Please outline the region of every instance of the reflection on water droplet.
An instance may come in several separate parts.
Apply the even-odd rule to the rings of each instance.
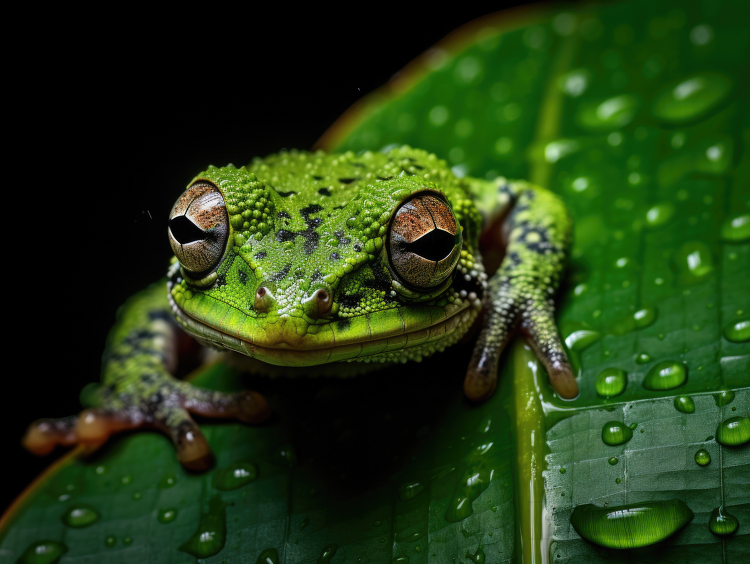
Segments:
[[[252,463],[241,461],[232,463],[223,469],[216,470],[213,478],[214,488],[224,491],[228,491],[237,489],[256,479],[257,477],[257,469]]]
[[[690,242],[681,246],[674,256],[673,263],[682,283],[688,283],[699,280],[711,273],[714,269],[711,253],[709,249],[704,243],[698,242]]]
[[[99,520],[100,516],[96,509],[86,504],[78,504],[69,507],[61,517],[63,523],[70,527],[77,528],[81,528],[89,526]]]
[[[727,511],[723,506],[721,506],[714,509],[709,520],[709,528],[712,533],[720,537],[729,536],[735,533],[739,526],[738,519]]]
[[[643,388],[654,391],[670,390],[684,384],[687,378],[687,369],[685,365],[674,361],[662,361],[653,366],[647,374],[643,382]]]
[[[547,162],[554,163],[563,158],[579,150],[580,147],[577,141],[569,139],[558,139],[560,140],[553,141],[547,144],[544,148],[544,157]]]
[[[615,368],[605,368],[597,377],[595,386],[598,395],[607,398],[614,397],[622,393],[625,389],[627,382],[626,373],[622,370]]]
[[[716,431],[716,440],[723,445],[728,446],[738,446],[750,441],[750,419],[742,416],[736,416],[726,420],[719,424]]]
[[[294,448],[290,445],[284,445],[276,451],[276,452],[273,456],[273,461],[275,465],[282,467],[291,468],[296,464],[296,454]]]
[[[32,543],[26,548],[17,561],[17,564],[56,564],[60,559],[68,550],[67,546],[61,542],[53,540],[40,540]]]
[[[709,453],[706,449],[701,449],[696,452],[695,457],[695,462],[700,466],[707,466],[711,462],[711,458]]]
[[[392,560],[392,564],[408,564],[409,562],[409,557],[407,556],[399,556],[401,557],[397,557]]]
[[[724,335],[727,340],[737,343],[744,342],[750,340],[750,319],[735,322],[724,330]]]
[[[561,78],[561,85],[564,92],[572,97],[577,97],[584,93],[588,87],[591,81],[591,74],[586,69],[576,69],[569,72]]]
[[[622,506],[601,508],[590,504],[582,505],[575,508],[570,518],[570,522],[580,536],[601,546],[618,549],[635,548],[650,545],[667,538],[694,518],[694,514],[682,500],[668,500],[664,501],[634,503]]]
[[[338,548],[338,544],[331,543],[326,545],[325,545],[319,556],[318,555],[317,564],[329,564],[331,560],[335,554]]]
[[[255,564],[279,564],[280,563],[278,552],[276,548],[269,548],[263,550],[258,557]]]
[[[226,535],[226,508],[228,504],[223,501],[218,493],[209,500],[207,513],[201,513],[199,523],[196,530],[190,538],[177,549],[188,553],[198,558],[205,558],[216,554],[221,551],[224,546]]]
[[[569,349],[573,351],[580,352],[592,344],[600,339],[600,333],[596,331],[583,329],[579,329],[571,333],[565,338],[565,342]]]
[[[648,307],[636,311],[633,315],[633,319],[635,323],[636,327],[642,328],[646,327],[650,325],[655,321],[656,317],[656,309]]]
[[[714,401],[717,407],[723,407],[730,404],[734,400],[735,396],[735,392],[730,390],[726,390],[718,393],[713,394]]]
[[[610,98],[598,103],[588,103],[583,105],[577,114],[576,118],[578,123],[585,128],[590,130],[597,131],[605,129],[618,129],[628,124],[633,120],[640,105],[639,100],[631,95],[624,94]]]
[[[402,484],[399,488],[399,496],[402,501],[406,501],[411,499],[415,497],[424,490],[424,485],[419,482],[414,482]]]
[[[480,544],[474,554],[472,554],[467,550],[465,557],[470,560],[476,564],[485,564],[485,555],[483,551],[483,546]]]
[[[177,509],[173,508],[169,508],[167,509],[159,510],[157,514],[157,520],[162,524],[167,524],[172,522],[176,519],[177,515]]]
[[[116,544],[116,538],[114,535],[110,535],[105,538],[105,545],[107,548],[111,548],[115,546]]]
[[[609,446],[617,446],[625,443],[632,439],[633,434],[631,429],[622,422],[613,421],[605,423],[602,429],[602,441]]]
[[[608,459],[608,463],[611,465],[615,465],[618,463],[619,459],[616,457],[611,457]]]
[[[727,77],[714,73],[704,73],[691,76],[675,85],[670,85],[657,96],[652,106],[652,113],[657,118],[670,123],[679,123],[694,119],[704,114],[721,102],[731,89],[732,81]]]
[[[668,222],[673,217],[675,210],[674,205],[668,201],[654,206],[647,211],[645,217],[646,223],[649,227],[654,228],[661,226]]]
[[[640,353],[635,357],[635,362],[638,364],[645,364],[651,361],[651,358],[649,354],[645,353]]]
[[[174,473],[168,473],[162,477],[158,485],[159,489],[165,489],[173,487],[177,483],[177,479]]]
[[[682,413],[691,414],[695,412],[695,405],[694,401],[692,397],[685,395],[680,396],[676,396],[673,403],[675,408]]]
[[[726,241],[735,242],[740,242],[750,239],[750,214],[740,214],[731,217],[724,221],[721,227],[720,232],[721,237]]]

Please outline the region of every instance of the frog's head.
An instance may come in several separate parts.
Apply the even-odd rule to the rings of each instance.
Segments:
[[[254,161],[249,167],[211,167],[196,177],[175,203],[169,219],[169,239],[176,258],[169,270],[169,294],[173,310],[182,326],[201,341],[219,348],[231,349],[274,365],[307,366],[339,361],[394,361],[417,360],[454,343],[466,332],[476,316],[486,279],[477,248],[480,217],[462,184],[436,156],[404,147],[384,153],[330,155],[321,153],[287,152]]]

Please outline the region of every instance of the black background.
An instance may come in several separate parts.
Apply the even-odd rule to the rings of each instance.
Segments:
[[[85,382],[98,381],[102,349],[118,306],[130,295],[162,276],[171,255],[166,235],[166,218],[173,202],[189,180],[208,165],[240,164],[284,148],[309,148],[352,103],[387,82],[391,76],[454,29],[482,15],[526,2],[500,2],[489,5],[452,4],[448,10],[410,8],[396,3],[351,5],[349,14],[282,5],[258,10],[181,13],[165,19],[146,13],[80,14],[45,14],[45,26],[25,28],[7,52],[11,65],[6,71],[5,138],[10,148],[5,154],[5,242],[3,288],[4,359],[2,405],[4,475],[0,492],[0,510],[6,507],[61,451],[39,459],[20,448],[20,439],[28,423],[38,418],[66,416],[79,411],[78,394]]]

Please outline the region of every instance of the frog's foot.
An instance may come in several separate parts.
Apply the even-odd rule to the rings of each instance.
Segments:
[[[43,419],[31,424],[23,439],[24,446],[30,451],[41,455],[49,453],[57,444],[64,445],[81,444],[95,447],[104,443],[111,434],[125,430],[139,428],[157,428],[169,436],[176,447],[179,461],[187,468],[194,470],[204,470],[211,466],[213,459],[208,443],[197,425],[190,416],[190,412],[209,417],[233,418],[248,423],[257,423],[267,419],[271,412],[265,398],[256,392],[246,391],[231,394],[196,388],[185,382],[171,381],[161,386],[148,398],[139,400],[132,394],[123,393],[116,396],[107,387],[99,394],[101,407],[83,410],[78,417],[73,416],[60,419]]]
[[[554,311],[552,299],[543,296],[541,291],[519,291],[510,281],[491,284],[484,298],[484,317],[483,326],[474,350],[464,382],[464,390],[467,397],[474,401],[482,401],[492,394],[497,384],[497,372],[500,355],[518,325],[538,358],[546,368],[552,386],[562,398],[571,399],[578,395],[578,386],[563,348],[561,339],[554,321]]]

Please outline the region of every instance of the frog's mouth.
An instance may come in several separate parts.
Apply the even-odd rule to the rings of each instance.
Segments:
[[[205,297],[201,307],[189,312],[179,306],[172,297],[173,277],[169,276],[168,299],[174,315],[181,327],[205,345],[220,349],[229,349],[270,364],[284,366],[311,366],[341,361],[389,362],[426,356],[456,342],[474,321],[480,308],[477,300],[458,300],[445,306],[407,305],[354,317],[337,319],[325,324],[310,324],[299,318],[290,316],[279,316],[273,320],[251,317],[224,303]]]

